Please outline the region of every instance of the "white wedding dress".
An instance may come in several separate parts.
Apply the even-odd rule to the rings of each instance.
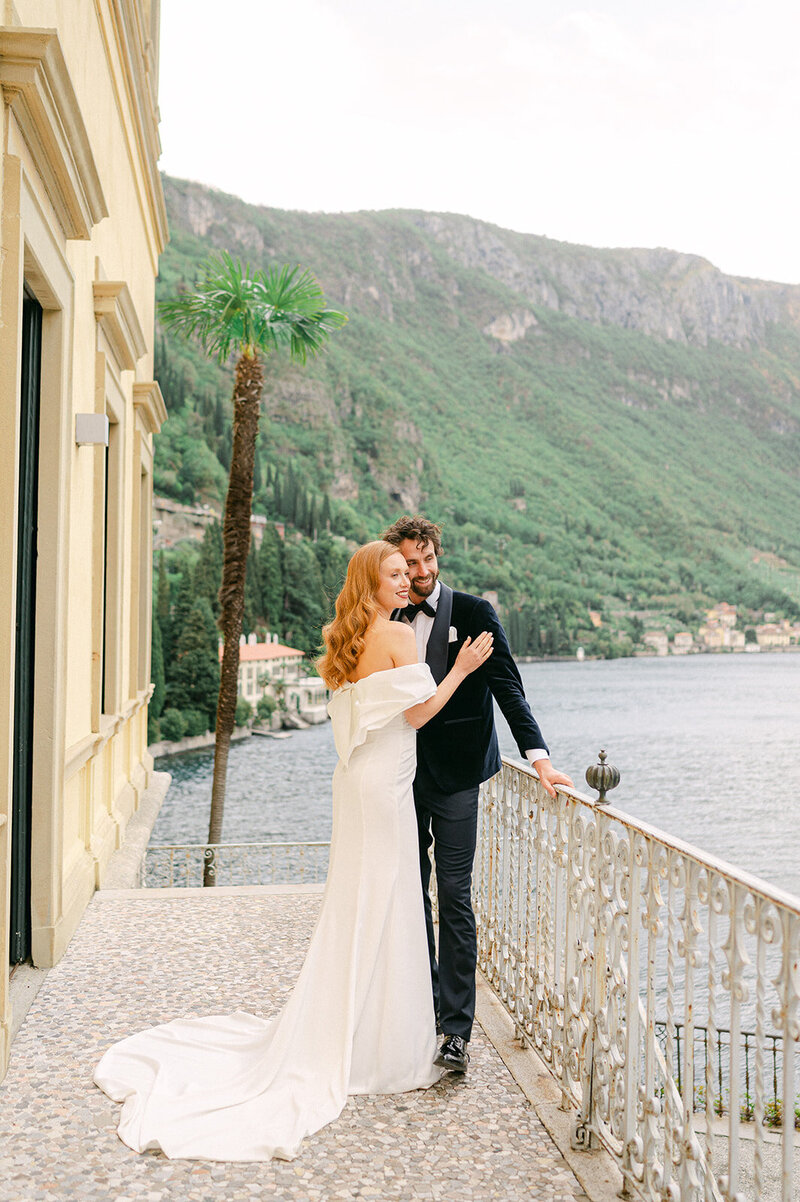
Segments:
[[[392,1093],[428,1087],[437,1080],[435,1025],[420,878],[412,785],[415,769],[415,733],[402,711],[433,696],[436,687],[426,664],[384,670],[337,690],[329,704],[339,762],[333,776],[333,824],[329,870],[318,921],[294,990],[280,1014],[269,1022],[242,1011],[222,1016],[177,1019],[126,1038],[106,1051],[95,1072],[94,1082],[113,1099],[122,1103],[119,1137],[136,1152],[160,1148],[170,1158],[247,1161],[295,1157],[302,1139],[339,1116],[349,1094]]]

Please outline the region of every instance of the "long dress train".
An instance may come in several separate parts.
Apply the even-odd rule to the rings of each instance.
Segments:
[[[269,1022],[242,1011],[222,1016],[178,1019],[131,1036],[110,1047],[95,1070],[94,1082],[122,1107],[119,1137],[136,1152],[160,1148],[170,1158],[245,1161],[295,1157],[302,1139],[339,1116],[348,1094],[401,1092],[430,1086],[441,1074],[432,1064],[437,1047],[420,878],[412,787],[415,768],[415,733],[402,711],[432,696],[436,688],[427,665],[419,664],[384,670],[337,690],[329,704],[339,762],[333,776],[333,824],[329,870],[318,921],[294,990],[280,1014]]]

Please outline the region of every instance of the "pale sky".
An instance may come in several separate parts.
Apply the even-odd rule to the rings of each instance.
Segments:
[[[160,94],[163,171],[218,187],[256,204],[317,211],[408,208],[464,213],[512,229],[595,246],[661,246],[702,255],[728,273],[800,284],[800,2],[794,0],[605,0],[579,5],[567,0],[402,0],[162,0]]]

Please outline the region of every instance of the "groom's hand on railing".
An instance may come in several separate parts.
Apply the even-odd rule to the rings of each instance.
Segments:
[[[570,777],[556,770],[548,758],[535,760],[533,765],[544,788],[552,797],[556,797],[555,785],[564,785],[568,787],[574,787],[574,783]]]

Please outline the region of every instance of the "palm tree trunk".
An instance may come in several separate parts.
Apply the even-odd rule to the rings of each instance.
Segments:
[[[250,358],[243,354],[236,363],[233,402],[234,410],[231,461],[223,529],[223,569],[220,596],[221,612],[219,622],[224,644],[217,708],[215,752],[208,844],[217,844],[221,840],[229,748],[235,721],[239,657],[239,647],[244,609],[246,566],[250,542],[254,461],[264,369],[258,355],[255,351]],[[210,886],[217,882],[213,859],[206,858],[203,885]]]

